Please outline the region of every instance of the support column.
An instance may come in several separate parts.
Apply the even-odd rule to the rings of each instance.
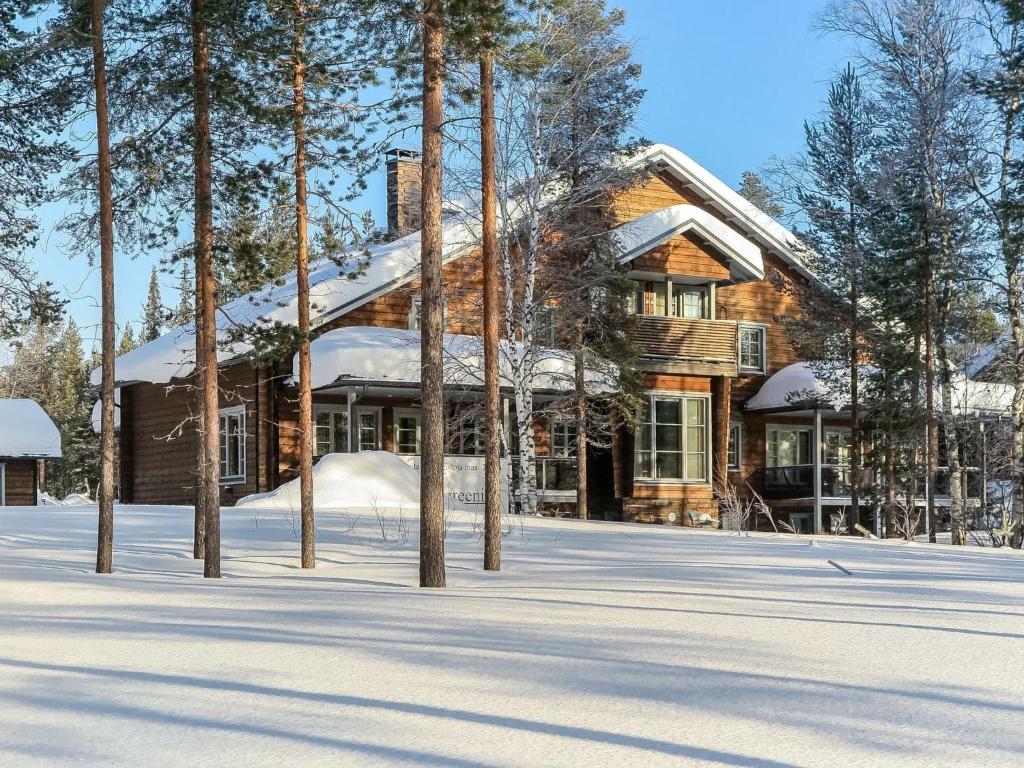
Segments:
[[[728,450],[729,430],[731,414],[731,378],[727,376],[720,376],[712,380],[712,408],[713,412],[712,441],[713,452],[712,465],[712,478],[715,484],[723,485],[728,482]]]
[[[812,459],[813,471],[814,513],[814,534],[821,534],[823,529],[822,512],[822,499],[821,495],[822,489],[821,464],[822,450],[822,435],[821,414],[819,409],[814,409],[814,425],[812,439],[813,443],[812,447],[813,453]]]

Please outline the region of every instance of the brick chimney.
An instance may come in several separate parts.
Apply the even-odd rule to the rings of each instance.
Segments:
[[[387,179],[387,222],[389,234],[395,237],[401,237],[421,229],[421,154],[415,150],[392,149],[385,152]]]

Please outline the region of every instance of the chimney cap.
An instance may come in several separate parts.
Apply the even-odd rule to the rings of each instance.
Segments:
[[[421,162],[421,152],[416,150],[399,148],[391,148],[385,151],[385,156],[388,161],[401,160],[412,162]]]

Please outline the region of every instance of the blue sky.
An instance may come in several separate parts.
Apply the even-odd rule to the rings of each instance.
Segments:
[[[849,59],[849,48],[842,39],[820,37],[811,24],[826,0],[617,0],[609,0],[627,11],[627,37],[635,43],[636,55],[643,68],[642,86],[647,90],[637,129],[649,140],[678,147],[734,187],[743,170],[760,168],[773,154],[787,156],[801,149],[803,121],[819,113],[829,79]],[[99,280],[84,255],[69,259],[46,233],[34,259],[41,278],[50,280],[71,299],[69,311],[83,329],[86,347],[97,334]],[[143,259],[120,261],[116,276],[118,325],[139,319],[153,262]],[[370,182],[361,207],[371,209],[381,223],[384,213],[384,168]],[[177,304],[177,276],[160,274],[165,305]]]

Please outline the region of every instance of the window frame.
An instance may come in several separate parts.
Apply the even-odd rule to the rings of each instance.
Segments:
[[[244,484],[247,480],[247,417],[245,405],[239,405],[219,409],[218,416],[219,433],[222,439],[218,459],[221,472],[220,483],[224,485],[231,485]],[[239,474],[226,474],[224,470],[229,466],[227,446],[228,434],[228,426],[223,420],[237,418],[239,422],[238,438],[240,443],[238,448]]]
[[[822,425],[821,452],[821,462],[822,466],[841,468],[848,468],[851,466],[852,454],[852,427]],[[828,438],[830,434],[840,434],[845,436],[845,440],[844,445],[849,455],[849,457],[846,463],[833,463],[826,461],[828,446]]]
[[[6,462],[0,462],[0,506],[6,506]]]
[[[815,449],[814,430],[813,425],[791,424],[766,424],[765,431],[765,468],[777,468],[812,466],[814,462],[814,453]],[[798,433],[808,433],[808,461],[804,463],[789,464],[783,465],[777,464],[773,465],[769,463],[771,446],[771,434],[773,432],[784,431]],[[796,449],[799,454],[799,438]]]
[[[350,434],[349,441],[352,446],[351,432],[354,426],[356,439],[355,442],[356,450],[351,452],[361,452],[365,450],[383,450],[382,431],[382,406],[357,406],[352,410],[354,424],[349,424]],[[363,449],[361,438],[360,416],[367,413],[371,413],[375,415],[375,440],[376,448],[370,449]]]
[[[408,321],[408,329],[415,331],[421,330],[422,306],[422,297],[420,293],[411,295],[411,300]]]
[[[737,360],[738,368],[741,374],[765,374],[767,370],[767,324],[762,323],[740,322],[737,327]],[[760,338],[760,356],[759,365],[755,367],[743,364],[743,336],[744,332],[757,332]]]
[[[574,458],[577,454],[579,429],[578,424],[575,420],[565,417],[552,417],[549,421],[549,457],[554,458]],[[564,438],[564,447],[559,449],[556,437],[561,434]]]
[[[394,453],[398,455],[409,456],[420,455],[422,447],[422,410],[410,408],[395,408],[393,411],[392,423]],[[413,453],[404,453],[400,450],[399,429],[399,419],[404,417],[412,417],[416,419],[416,435],[415,439],[416,449]]]
[[[743,423],[738,421],[730,421],[728,426],[727,451],[727,471],[741,471],[742,467],[743,443],[742,444],[743,430]],[[732,460],[733,446],[735,449],[735,462]],[[736,432],[735,442],[733,442],[733,432]]]
[[[314,403],[313,408],[314,446],[314,458],[318,458],[326,454],[317,454],[318,441],[316,433],[318,428],[317,422],[317,418],[321,413],[326,413],[344,416],[345,420],[345,437],[346,443],[344,447],[339,450],[336,445],[329,453],[347,453],[351,452],[351,427],[348,423],[349,410],[347,405],[341,405],[324,403],[318,404]],[[332,441],[335,434],[334,424],[329,424],[329,434]]]
[[[712,283],[695,283],[685,282],[681,279],[674,279],[669,275],[662,279],[654,279],[646,277],[635,277],[631,278],[636,284],[636,289],[633,293],[633,314],[642,317],[665,317],[677,319],[698,320],[714,319]],[[687,292],[700,293],[700,317],[692,318],[685,316],[685,298],[679,308],[684,310],[683,314],[677,311],[677,297]],[[658,301],[656,286],[664,286],[664,295],[665,309],[663,313],[646,311],[648,292],[652,295],[652,306],[656,309]]]
[[[634,459],[633,463],[634,481],[645,484],[706,485],[711,484],[711,413],[710,409],[711,398],[709,393],[650,390],[643,393],[649,415],[649,420],[639,422],[648,426],[649,440],[647,446],[641,446],[634,433]],[[681,477],[657,477],[657,428],[656,405],[657,400],[677,400],[680,404],[680,442],[678,451],[661,451],[680,455]],[[699,478],[688,477],[688,456],[698,454],[689,446],[689,430],[691,426],[703,429],[703,475]],[[702,423],[698,425],[690,425],[687,420],[688,412],[687,404],[693,401],[700,402],[702,409]],[[638,467],[637,453],[647,453],[646,473],[642,474],[637,471]]]

